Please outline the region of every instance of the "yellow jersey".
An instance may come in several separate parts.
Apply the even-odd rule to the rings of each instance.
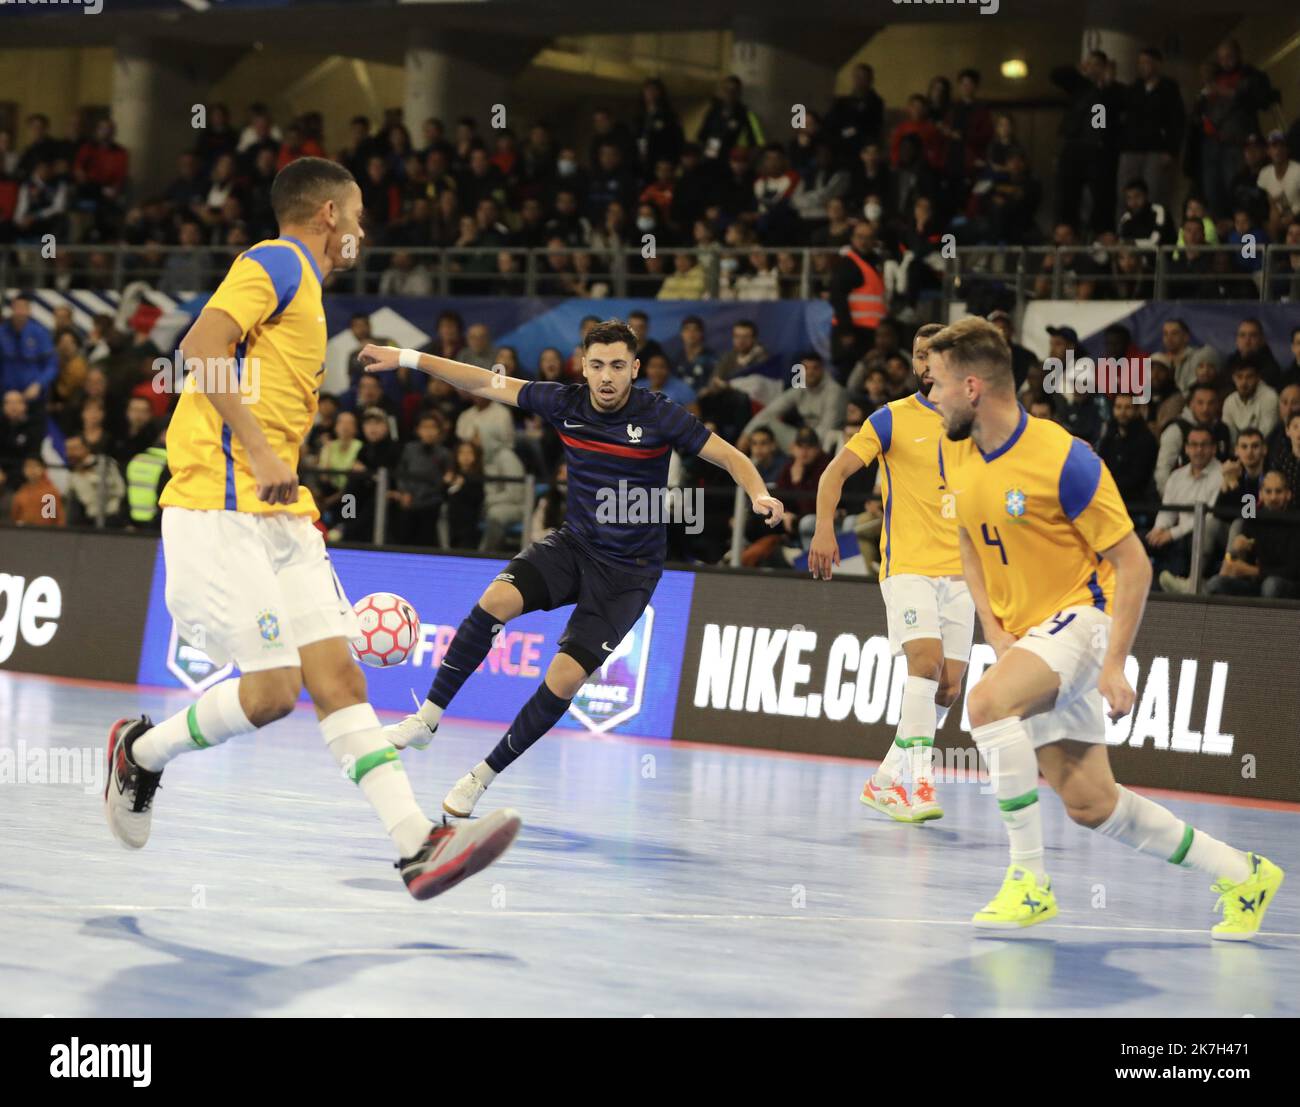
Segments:
[[[240,255],[204,308],[221,310],[237,322],[242,336],[231,351],[239,378],[225,386],[239,391],[277,456],[296,471],[301,444],[315,420],[327,339],[322,297],[322,276],[314,258],[300,241],[288,237],[263,241]],[[166,447],[171,478],[160,497],[160,506],[259,513],[284,512],[316,518],[319,514],[309,489],[300,485],[296,503],[271,505],[259,500],[246,452],[189,374],[168,429]]]
[[[944,434],[942,417],[920,391],[875,410],[846,445],[868,466],[879,456],[882,468],[884,518],[880,546],[880,580],[896,574],[913,574],[934,577],[962,574],[955,518],[945,518],[942,507],[942,483],[939,470],[939,447]]]
[[[971,439],[942,442],[941,465],[947,490],[953,495],[959,525],[969,537],[981,567],[991,607],[1003,627],[1017,638],[1065,608],[1087,604],[1111,614],[1115,579],[1114,568],[1100,556],[1134,529],[1110,471],[1087,444],[1053,422],[1028,416],[1022,407],[1016,430],[1001,447],[985,455]]]

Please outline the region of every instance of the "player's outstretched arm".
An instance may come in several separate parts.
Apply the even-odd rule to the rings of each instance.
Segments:
[[[368,371],[378,372],[395,370],[400,367],[414,368],[445,381],[458,389],[475,396],[517,406],[519,393],[526,382],[498,373],[443,357],[395,347],[368,344],[360,351],[359,358]]]
[[[852,449],[842,449],[829,464],[819,479],[816,506],[816,528],[809,552],[809,569],[815,579],[831,579],[834,566],[840,563],[839,550],[835,532],[835,517],[846,480],[865,466],[862,460]]]
[[[182,341],[180,347],[193,389],[203,394],[216,410],[247,454],[260,501],[272,504],[292,504],[298,500],[298,474],[272,450],[243,393],[235,386],[231,350],[243,336],[242,328],[231,316],[217,308],[205,308]]]
[[[1005,630],[991,607],[983,573],[972,541],[964,528],[958,527],[958,534],[963,574],[979,618],[985,641],[993,647],[998,658],[1015,642],[1014,636]]]
[[[1098,684],[1099,690],[1110,706],[1110,718],[1115,719],[1123,718],[1134,708],[1135,692],[1125,676],[1124,667],[1143,616],[1152,578],[1151,564],[1141,541],[1131,530],[1124,538],[1100,554],[1115,568],[1116,578],[1112,620]]]
[[[768,494],[766,486],[751,460],[715,433],[707,439],[698,456],[727,471],[732,477],[749,495],[754,512],[764,516],[768,527],[776,527],[783,520],[784,508],[780,501]]]

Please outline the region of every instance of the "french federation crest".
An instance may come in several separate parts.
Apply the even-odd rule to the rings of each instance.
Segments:
[[[648,665],[654,617],[654,607],[647,606],[641,617],[628,634],[607,653],[603,664],[591,673],[570,705],[569,712],[593,733],[604,733],[636,715],[640,710]]]
[[[1008,515],[1014,518],[1021,518],[1026,512],[1027,497],[1022,490],[1014,488],[1007,491],[1005,495],[1005,505]]]
[[[166,662],[167,668],[180,683],[195,693],[199,693],[231,675],[235,668],[233,662],[222,665],[207,654],[204,649],[184,638],[174,619],[172,620]]]

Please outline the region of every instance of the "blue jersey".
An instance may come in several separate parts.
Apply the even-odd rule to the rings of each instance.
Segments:
[[[539,415],[556,429],[565,447],[568,479],[566,519],[562,529],[595,554],[626,566],[651,570],[661,569],[666,549],[664,502],[671,451],[693,457],[711,437],[708,429],[687,411],[660,394],[633,387],[625,405],[615,412],[600,412],[591,405],[589,387],[584,383],[529,382],[521,389],[517,401],[519,408]]]

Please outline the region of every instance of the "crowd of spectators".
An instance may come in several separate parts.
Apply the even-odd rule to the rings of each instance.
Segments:
[[[387,295],[428,295],[435,277],[422,250],[438,248],[452,260],[456,292],[510,295],[523,289],[518,247],[542,250],[538,294],[591,297],[609,295],[616,254],[634,247],[626,267],[634,294],[648,297],[757,299],[832,294],[834,252],[849,245],[855,225],[867,223],[879,265],[890,265],[891,308],[905,316],[938,283],[944,234],[963,245],[1058,245],[1072,251],[1042,258],[1038,293],[1065,281],[1064,296],[1141,298],[1152,289],[1153,263],[1144,246],[1177,246],[1169,271],[1169,297],[1194,299],[1246,296],[1262,277],[1258,246],[1300,242],[1300,125],[1261,128],[1261,119],[1279,115],[1280,95],[1230,40],[1219,47],[1195,99],[1188,104],[1155,47],[1141,51],[1132,83],[1118,81],[1115,63],[1099,50],[1050,74],[1065,96],[1049,206],[1011,115],[984,101],[977,70],[937,76],[903,103],[886,109],[868,64],[854,67],[851,90],[807,114],[799,130],[755,114],[737,77],[724,78],[694,134],[688,135],[664,82],[647,79],[636,112],[623,119],[603,106],[593,111],[587,142],[540,119],[521,129],[481,129],[476,119],[403,121],[400,111],[352,119],[344,148],[327,151],[320,112],[278,122],[265,104],[252,104],[242,122],[216,103],[167,186],[144,195],[132,186],[130,153],[115,141],[112,119],[100,118],[81,133],[57,139],[43,114],[26,119],[26,142],[0,130],[0,244],[36,245],[46,234],[93,249],[53,259],[57,281],[95,289],[138,275],[170,291],[202,289],[221,273],[233,252],[275,232],[268,193],[277,170],[299,155],[332,156],[349,167],[361,186],[371,243],[392,249],[366,262],[366,288]],[[1300,294],[1299,249],[1274,276],[1279,296]],[[794,247],[822,247],[806,285]],[[120,272],[99,244],[131,247]],[[1257,249],[1223,254],[1205,247],[1241,243],[1248,235]],[[653,256],[641,256],[646,234],[654,236]]]
[[[832,455],[875,408],[916,388],[909,347],[919,301],[938,284],[938,244],[949,231],[965,244],[1056,244],[1031,283],[1037,296],[1147,298],[1154,287],[1146,245],[1172,245],[1170,299],[1219,298],[1260,277],[1245,254],[1206,253],[1207,244],[1284,241],[1300,246],[1299,125],[1260,137],[1259,119],[1279,97],[1230,41],[1221,46],[1193,105],[1162,72],[1159,50],[1143,50],[1133,84],[1118,84],[1113,63],[1100,51],[1051,75],[1067,96],[1050,214],[1010,117],[981,101],[979,73],[934,78],[892,127],[869,66],[855,67],[852,87],[786,141],[773,141],[734,76],[723,81],[695,135],[688,136],[661,80],[646,80],[635,118],[597,109],[582,149],[539,120],[523,135],[427,119],[414,139],[398,117],[353,120],[345,148],[327,152],[320,115],[309,113],[281,128],[264,105],[253,105],[241,126],[218,104],[167,188],[145,198],[132,194],[129,153],[115,142],[109,119],[72,141],[53,138],[46,119],[33,115],[24,149],[0,131],[0,240],[19,250],[48,232],[85,245],[128,244],[127,276],[155,274],[164,292],[211,287],[233,252],[275,232],[268,195],[276,171],[298,155],[336,156],[360,181],[371,243],[393,248],[372,271],[383,296],[429,296],[434,278],[419,249],[486,249],[455,262],[462,292],[516,293],[517,246],[545,250],[539,293],[592,299],[608,293],[615,252],[654,234],[661,255],[633,258],[642,296],[765,300],[799,291],[793,248],[819,246],[811,293],[829,298],[837,317],[829,351],[768,350],[754,322],[736,323],[727,349],[710,349],[700,317],[688,317],[677,334],[656,334],[649,313],[634,313],[644,386],[665,393],[751,456],[788,507],[780,532],[742,534],[747,565],[791,565],[808,543],[817,479]],[[1092,443],[1113,471],[1169,591],[1190,589],[1192,512],[1167,505],[1203,502],[1223,516],[1201,550],[1211,591],[1287,595],[1300,580],[1291,550],[1244,510],[1285,511],[1300,491],[1300,327],[1292,337],[1292,364],[1277,365],[1255,320],[1243,318],[1232,350],[1209,349],[1178,318],[1165,323],[1160,350],[1140,351],[1121,325],[1106,331],[1107,355],[1152,361],[1150,402],[1048,388],[1041,361],[1015,340],[1007,311],[989,311],[1011,343],[1024,406]],[[554,432],[535,419],[408,374],[367,375],[352,355],[346,391],[321,397],[320,417],[304,449],[304,471],[333,539],[370,541],[382,505],[387,540],[413,546],[501,551],[559,524],[564,512],[562,451]],[[47,330],[19,295],[0,329],[0,517],[20,523],[156,527],[171,393],[157,387],[152,341],[102,315],[83,331],[64,308]],[[546,349],[528,366],[477,322],[444,311],[430,350],[535,380],[578,379],[577,350]],[[730,483],[708,466],[678,458],[672,479],[706,490],[704,530],[672,530],[673,556],[714,564],[732,545]],[[840,520],[868,544],[881,525],[874,467],[847,488]],[[866,269],[885,276],[879,316],[862,326],[854,300]],[[107,287],[115,277],[102,250],[74,277],[77,287]],[[1078,349],[1078,335],[1066,324],[1048,331],[1053,357]],[[351,324],[356,346],[383,339],[362,315]],[[1268,570],[1249,570],[1254,547],[1270,548]],[[1110,124],[1093,128],[1088,109],[1105,104]],[[538,492],[527,521],[526,475]],[[1189,181],[1191,192],[1176,218],[1172,206]]]
[[[1256,319],[1241,320],[1231,350],[1201,344],[1181,318],[1164,323],[1159,350],[1139,350],[1127,328],[1115,324],[1104,333],[1105,355],[1148,367],[1125,395],[1053,385],[1043,362],[1017,340],[1008,313],[990,315],[1010,343],[1021,402],[1035,416],[1052,419],[1092,445],[1108,465],[1155,562],[1162,589],[1190,590],[1194,504],[1205,503],[1210,518],[1201,550],[1203,578],[1212,591],[1285,596],[1300,587],[1300,544],[1276,543],[1264,576],[1238,570],[1251,562],[1245,547],[1273,511],[1288,509],[1300,490],[1300,325],[1292,331],[1290,363],[1275,360]],[[465,394],[418,373],[370,374],[356,360],[363,344],[386,341],[361,314],[352,320],[348,389],[321,396],[319,416],[303,448],[303,476],[322,510],[322,525],[336,541],[371,542],[382,495],[386,542],[421,547],[504,551],[561,523],[564,512],[563,448],[554,430],[534,416]],[[0,423],[0,513],[11,522],[39,525],[95,523],[149,530],[158,526],[157,496],[165,479],[165,426],[174,397],[154,367],[161,353],[145,336],[120,334],[106,315],[84,335],[64,316],[52,337],[19,296],[0,330],[0,368],[6,381]],[[815,351],[769,351],[753,321],[736,322],[727,348],[711,349],[701,317],[686,317],[676,334],[656,334],[650,313],[638,310],[628,319],[639,340],[640,386],[664,393],[750,456],[788,509],[782,527],[770,534],[751,520],[741,537],[745,565],[778,567],[795,563],[811,540],[817,481],[831,458],[877,407],[915,391],[910,329],[888,316],[873,331],[870,345],[845,372]],[[581,380],[581,332],[570,350],[546,349],[529,365],[509,346],[495,345],[487,327],[444,311],[426,350],[526,379]],[[672,528],[672,555],[679,560],[718,564],[732,547],[732,488],[726,476],[698,460],[674,458],[670,482],[703,490],[703,528]],[[870,561],[882,518],[878,473],[872,465],[847,486],[837,525],[857,532]],[[1086,357],[1071,326],[1048,328],[1049,356],[1066,365]],[[1293,520],[1279,531],[1300,537]]]

